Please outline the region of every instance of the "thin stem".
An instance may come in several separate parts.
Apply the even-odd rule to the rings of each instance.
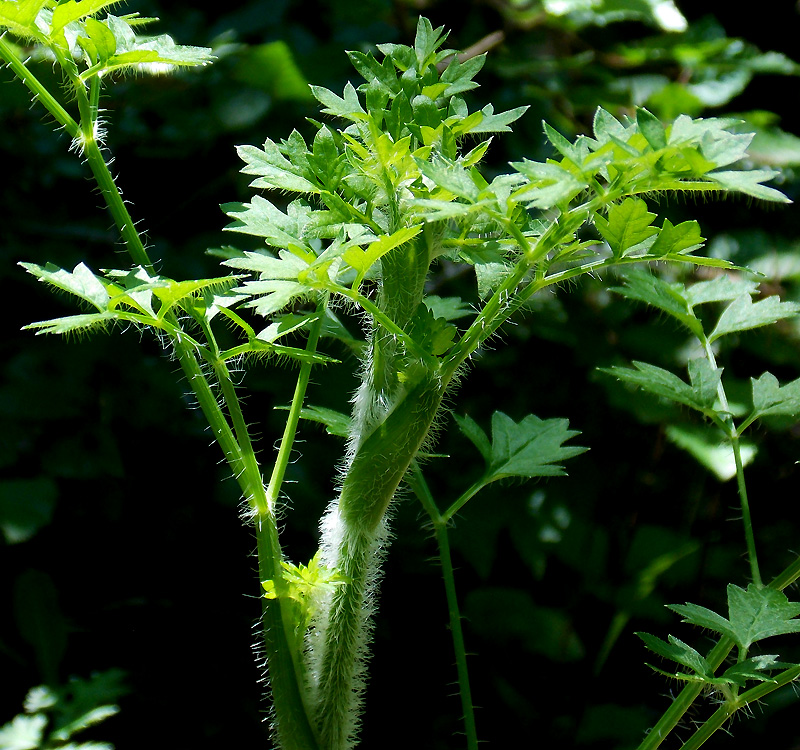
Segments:
[[[737,486],[739,494],[749,560],[751,569],[751,576],[754,583],[759,587],[763,585],[757,557],[754,534],[746,488],[741,454],[740,439],[734,434],[729,437],[734,456],[737,479]]]
[[[278,498],[292,450],[311,373],[313,362],[309,359],[302,363],[296,384],[287,420],[277,456],[267,489],[267,505],[270,511],[274,513],[274,508]],[[317,308],[317,318],[311,325],[305,351],[309,354],[313,354],[316,350],[321,333],[327,298],[322,298],[319,302]]]
[[[681,750],[697,750],[719,729],[732,717],[735,712],[745,707],[750,703],[760,699],[800,677],[800,666],[794,666],[782,672],[768,682],[762,683],[738,696],[735,702],[727,701],[715,711],[683,746]]]
[[[459,689],[468,750],[477,750],[478,746],[477,732],[469,678],[464,639],[449,542],[447,521],[440,513],[434,499],[419,467],[416,461],[412,465],[411,483],[416,494],[432,522],[438,547],[445,589],[458,678]]]
[[[33,93],[35,98],[40,102],[73,139],[80,136],[80,127],[74,119],[54,97],[49,91],[17,56],[5,40],[4,36],[0,36],[0,56],[25,86]]]
[[[745,481],[739,436],[730,419],[726,417],[726,436],[733,452],[736,470],[738,492],[740,500],[747,549],[752,581],[759,586],[763,585],[758,562],[754,533]],[[712,347],[706,336],[702,336],[701,341],[712,368],[717,369],[717,364]],[[730,408],[722,380],[720,379],[717,389],[721,407],[724,412],[729,412]]]
[[[704,683],[688,683],[671,704],[659,720],[648,733],[636,750],[656,750],[680,721],[703,689]],[[783,590],[800,578],[800,555],[769,583],[769,587],[778,590]],[[716,644],[706,658],[713,672],[719,667],[735,645],[733,640],[724,637]],[[740,701],[752,691],[748,691],[739,697]]]

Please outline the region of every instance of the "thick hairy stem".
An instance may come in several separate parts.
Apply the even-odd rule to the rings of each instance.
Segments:
[[[326,750],[342,750],[353,746],[358,723],[367,657],[371,617],[375,604],[375,588],[380,577],[380,563],[388,535],[386,515],[393,497],[411,462],[427,436],[440,405],[444,387],[437,377],[426,373],[419,377],[384,419],[358,447],[343,482],[340,494],[323,521],[322,549],[325,563],[345,577],[346,583],[338,587],[320,607],[320,614],[310,641],[309,658],[310,689],[322,747]]]

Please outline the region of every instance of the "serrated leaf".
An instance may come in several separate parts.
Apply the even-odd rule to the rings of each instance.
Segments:
[[[475,122],[475,124],[468,127],[462,127],[461,133],[484,133],[507,132],[511,131],[509,125],[519,119],[528,109],[527,105],[496,114],[495,115],[493,105],[487,104],[480,112],[481,118]]]
[[[50,31],[51,35],[55,35],[62,31],[67,24],[96,14],[102,9],[119,3],[122,0],[69,0],[66,2],[61,2],[54,8],[52,18]]]
[[[644,243],[658,233],[657,228],[651,225],[656,215],[648,211],[646,202],[639,198],[628,197],[620,204],[613,204],[609,209],[607,220],[598,215],[594,220],[595,226],[611,248],[615,258],[621,258]]]
[[[439,157],[430,162],[415,159],[420,171],[437,186],[472,203],[477,200],[480,190],[471,171],[459,165]]]
[[[648,363],[633,361],[635,369],[619,367],[599,368],[604,372],[626,382],[632,383],[649,392],[695,409],[706,415],[713,406],[721,373],[721,369],[713,370],[707,360],[703,359],[690,360],[689,370],[692,381],[691,385],[667,370]]]
[[[698,222],[691,220],[674,225],[665,217],[662,227],[659,231],[655,241],[648,250],[648,254],[657,257],[691,252],[703,246],[705,238],[701,236],[700,229]]]
[[[530,184],[523,186],[514,193],[514,198],[525,202],[528,208],[536,208],[544,210],[570,200],[586,188],[586,184],[561,166],[552,162],[544,163],[525,160],[521,162],[515,162],[510,165],[527,178]]]
[[[769,372],[765,372],[757,379],[751,379],[752,387],[754,412],[756,416],[778,415],[793,416],[800,415],[800,377],[784,386],[780,386],[778,379]]]
[[[468,59],[462,63],[458,55],[454,55],[448,66],[440,77],[440,81],[447,85],[441,96],[450,97],[478,87],[477,83],[472,80],[482,68],[485,63],[487,55],[485,53]]]
[[[255,175],[259,177],[251,183],[251,187],[266,188],[302,193],[320,193],[320,187],[312,181],[308,170],[304,169],[297,159],[290,161],[281,154],[277,145],[272,141],[268,139],[261,150],[249,145],[238,146],[237,152],[240,158],[244,161],[246,166],[241,170],[243,174]]]
[[[314,254],[303,238],[303,228],[311,211],[306,205],[296,201],[289,205],[286,214],[268,200],[256,195],[250,204],[231,203],[222,205],[223,211],[235,221],[224,229],[228,231],[234,231],[265,238],[271,246],[286,249],[296,248],[309,255],[309,260]],[[232,261],[226,265],[236,265]]]
[[[743,688],[748,680],[763,682],[775,681],[763,670],[767,670],[790,667],[777,661],[777,655],[761,655],[749,658],[730,667],[725,671],[720,679]]]
[[[3,0],[0,4],[0,28],[8,28],[16,35],[24,37],[37,36],[39,31],[36,27],[35,20],[39,12],[49,0]]]
[[[635,634],[645,643],[647,648],[660,656],[675,662],[690,669],[696,674],[706,680],[713,678],[713,671],[705,658],[693,648],[671,635],[667,636],[670,641],[666,642],[648,633],[639,632]]]
[[[444,42],[448,35],[443,26],[433,29],[431,22],[426,18],[422,16],[418,19],[414,44],[414,51],[417,63],[417,69],[421,74],[428,65],[432,64],[434,55],[439,46]]]
[[[45,266],[29,263],[19,263],[22,267],[41,281],[68,292],[90,303],[100,311],[106,310],[109,298],[106,288],[84,263],[80,263],[70,272],[49,263]]]
[[[713,302],[730,301],[744,294],[750,295],[758,289],[758,283],[742,278],[735,278],[728,274],[721,274],[712,280],[698,282],[686,288],[684,293],[690,307]]]
[[[763,185],[762,183],[775,177],[779,174],[773,170],[749,170],[747,171],[731,171],[711,172],[706,175],[707,178],[719,184],[727,191],[743,193],[766,201],[782,203],[791,203],[790,199],[782,193],[774,188]]]
[[[348,82],[345,86],[342,98],[325,88],[313,85],[310,87],[313,95],[323,106],[323,113],[353,121],[361,121],[366,119],[367,115],[360,103],[356,89]]]
[[[689,603],[682,605],[672,605],[668,607],[683,617],[683,621],[718,632],[732,639],[737,645],[746,650],[754,643],[773,636],[795,632],[800,632],[800,620],[793,619],[800,614],[800,603],[790,602],[783,592],[751,583],[746,590],[732,584],[727,586],[729,620],[708,609]]]
[[[568,421],[564,419],[553,419],[543,420],[533,415],[528,416],[518,423],[498,410],[492,416],[492,433],[491,458],[486,476],[487,482],[515,476],[529,478],[543,476],[562,476],[565,472],[559,462],[584,452],[587,448],[572,446],[564,447],[563,443],[580,433],[568,430]]]
[[[423,225],[419,224],[411,227],[404,227],[389,235],[382,235],[364,250],[356,246],[347,249],[342,256],[345,261],[358,272],[357,285],[367,272],[378,259],[395,248],[406,243],[418,235]]]
[[[98,313],[73,315],[25,325],[22,330],[36,330],[36,335],[86,333],[90,331],[105,330],[109,324],[114,323],[117,319],[117,315],[112,312],[102,312]]]
[[[684,325],[694,334],[700,338],[703,334],[702,325],[693,313],[686,298],[683,285],[676,283],[669,283],[646,271],[634,271],[628,273],[625,278],[625,286],[611,288],[616,292],[627,298],[643,302],[666,312]]]
[[[742,294],[731,302],[721,315],[715,328],[709,337],[709,342],[713,342],[720,337],[731,333],[753,329],[774,323],[785,318],[793,317],[800,312],[800,304],[788,302],[782,302],[777,296],[771,296],[754,303],[749,294]]]

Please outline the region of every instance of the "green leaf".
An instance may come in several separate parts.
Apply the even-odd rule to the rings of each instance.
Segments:
[[[646,202],[639,198],[628,197],[621,203],[612,205],[609,210],[607,220],[599,215],[595,216],[594,223],[601,235],[608,243],[611,248],[615,258],[621,258],[640,247],[658,233],[657,228],[651,225],[656,215],[648,211]]]
[[[664,311],[680,322],[699,338],[703,337],[703,330],[701,324],[692,311],[686,298],[684,286],[679,283],[669,283],[646,271],[632,271],[625,276],[625,287],[613,287],[612,291],[616,292],[627,298],[643,302]]]
[[[290,161],[284,157],[275,143],[268,139],[261,150],[251,145],[238,146],[237,151],[240,158],[244,161],[246,166],[241,170],[243,174],[258,175],[259,178],[250,183],[251,187],[274,189],[309,194],[315,194],[320,192],[320,188],[314,179],[308,164],[299,163],[299,159]]]
[[[758,283],[747,279],[734,277],[729,274],[721,274],[715,278],[709,281],[698,282],[686,288],[684,294],[687,301],[692,308],[698,305],[713,302],[730,301],[744,294],[750,295],[758,289]]]
[[[0,28],[9,28],[15,35],[23,37],[38,37],[40,33],[35,24],[35,20],[40,10],[47,4],[48,0],[3,0],[0,4]]]
[[[515,108],[495,115],[493,105],[488,104],[479,112],[482,116],[474,125],[464,128],[461,133],[480,133],[511,132],[509,125],[519,119],[528,109],[528,105]]]
[[[600,368],[600,370],[626,382],[632,383],[649,392],[695,409],[706,415],[712,412],[721,375],[721,369],[714,370],[705,358],[700,358],[689,361],[689,371],[692,384],[688,384],[668,370],[643,362],[633,361],[634,369],[618,367]]]
[[[92,18],[87,18],[84,23],[84,27],[87,33],[87,37],[78,37],[77,41],[85,50],[93,63],[99,63],[103,64],[107,63],[108,59],[115,54],[117,48],[117,44],[115,36],[109,29],[107,25]]]
[[[467,415],[461,416],[454,414],[454,417],[459,428],[464,435],[477,447],[487,464],[491,463],[492,451],[491,443],[487,435],[473,419]]]
[[[442,96],[449,97],[477,88],[479,84],[475,83],[472,79],[481,70],[485,63],[487,55],[485,53],[471,58],[461,63],[458,54],[454,56],[440,78],[441,82],[447,84]]]
[[[693,220],[683,222],[678,225],[673,225],[666,217],[655,241],[649,249],[647,254],[658,257],[691,252],[703,246],[705,238],[701,236],[699,224]]]
[[[795,416],[800,415],[800,377],[784,386],[780,386],[778,379],[769,372],[765,372],[757,379],[751,379],[753,396],[754,415],[758,417],[773,415]]]
[[[782,669],[792,666],[777,661],[777,655],[760,655],[745,660],[729,667],[723,674],[720,680],[743,687],[748,680],[766,682],[775,681],[763,670]]]
[[[426,67],[433,64],[436,50],[440,47],[448,35],[444,30],[443,26],[433,29],[431,22],[426,18],[421,15],[418,20],[414,45],[414,51],[417,63],[417,69],[419,73],[423,73]]]
[[[234,231],[265,238],[270,245],[288,250],[294,249],[308,255],[309,262],[315,256],[311,248],[303,238],[303,229],[310,213],[308,206],[296,200],[287,207],[286,213],[278,209],[274,204],[256,194],[250,204],[231,203],[222,205],[222,210],[236,221],[226,227],[226,231]],[[237,263],[235,258],[225,265],[244,268],[248,266]]]
[[[737,645],[746,650],[753,644],[766,638],[787,633],[800,632],[800,620],[793,619],[800,614],[800,603],[790,602],[783,592],[751,583],[746,590],[730,583],[727,588],[729,617],[727,620],[709,609],[692,604],[672,605],[668,607],[683,617],[683,621],[718,632],[732,639]]]
[[[582,453],[588,449],[581,447],[564,447],[563,443],[580,433],[568,430],[568,421],[564,419],[553,419],[543,420],[533,415],[526,416],[521,422],[516,423],[509,417],[498,410],[492,416],[492,433],[491,458],[486,476],[487,483],[509,477],[520,477],[561,476],[565,473],[559,462]]]
[[[382,235],[364,250],[356,246],[350,248],[343,253],[343,259],[359,273],[355,285],[359,284],[367,272],[378,259],[395,248],[406,243],[418,235],[424,225],[420,224],[409,227],[404,227],[389,235]]]
[[[51,36],[56,35],[63,30],[66,25],[70,23],[96,14],[102,9],[119,3],[122,0],[69,0],[66,2],[60,2],[54,9],[51,24],[50,32]]]
[[[788,302],[783,302],[775,295],[754,303],[749,294],[742,294],[734,300],[723,312],[715,328],[709,337],[709,343],[730,333],[753,329],[774,323],[780,320],[795,316],[800,312],[800,304]]]
[[[86,265],[81,262],[70,273],[50,263],[43,267],[33,263],[19,263],[23,268],[43,282],[68,292],[88,302],[100,311],[105,311],[108,305],[109,295],[104,285]]]
[[[437,186],[472,203],[477,200],[480,190],[471,171],[437,155],[431,163],[420,159],[415,160],[421,172]]]
[[[704,680],[709,681],[713,678],[713,671],[705,658],[693,648],[671,635],[667,636],[670,641],[666,642],[648,633],[639,632],[635,634],[645,643],[648,649],[661,656],[688,668]]]
[[[790,199],[778,190],[761,184],[766,181],[775,178],[779,173],[773,170],[731,171],[711,172],[706,175],[707,178],[721,185],[724,190],[746,194],[766,201],[782,203],[792,203]]]
[[[523,162],[515,162],[510,165],[523,175],[528,178],[529,184],[523,186],[514,193],[514,198],[525,202],[528,208],[536,208],[544,210],[569,201],[586,188],[586,184],[570,172],[554,162],[541,163],[525,159]]]
[[[349,415],[325,407],[307,406],[301,410],[301,418],[319,423],[324,425],[328,434],[345,438],[349,438],[351,427],[351,420]],[[283,409],[288,409],[288,407],[277,407]]]
[[[665,149],[667,145],[666,129],[657,117],[644,108],[638,108],[636,112],[636,121],[640,131],[647,141],[653,150],[658,150]]]
[[[118,321],[118,317],[114,312],[105,312],[90,314],[81,314],[36,322],[24,326],[22,330],[35,330],[37,335],[87,333],[91,331],[102,331],[107,330],[108,326]]]
[[[339,97],[329,90],[322,87],[311,85],[312,95],[323,105],[323,113],[357,122],[365,120],[367,116],[361,105],[355,88],[349,82],[345,85],[343,98]]]

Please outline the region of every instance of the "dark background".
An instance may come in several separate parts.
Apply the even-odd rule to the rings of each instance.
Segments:
[[[127,262],[86,170],[6,70],[0,88],[0,157],[4,178],[0,275],[5,306],[0,354],[0,518],[29,502],[28,538],[1,540],[0,724],[15,716],[29,687],[122,669],[124,691],[108,676],[104,700],[120,702],[121,715],[86,734],[127,748],[264,746],[267,712],[252,651],[259,605],[253,535],[239,520],[239,497],[173,363],[155,342],[134,332],[75,341],[36,338],[21,325],[75,311],[69,300],[49,295],[16,265],[17,261],[120,268]],[[456,522],[453,539],[480,736],[488,746],[633,748],[679,688],[642,664],[651,660],[633,631],[674,634],[701,649],[709,642],[662,606],[689,600],[723,611],[725,584],[748,582],[735,485],[719,480],[666,438],[665,425],[690,421],[690,416],[610,383],[595,368],[640,359],[679,369],[686,337],[668,321],[608,296],[600,282],[589,282],[541,302],[480,357],[451,404],[456,413],[468,413],[487,430],[494,409],[513,416],[567,417],[591,451],[569,462],[570,478],[492,488],[471,502]],[[452,30],[448,44],[459,49],[500,28],[507,40],[492,52],[470,101],[502,108],[532,106],[513,134],[495,139],[487,170],[500,171],[507,160],[548,156],[540,122],[544,118],[568,136],[587,131],[598,103],[620,115],[637,103],[617,80],[626,75],[656,75],[684,83],[745,64],[725,46],[694,68],[663,53],[638,66],[619,63],[619,48],[650,37],[652,49],[674,50],[675,39],[637,21],[577,28],[551,18],[532,26],[504,2],[277,1],[227,4],[223,12],[187,3],[131,3],[128,9],[162,18],[155,30],[182,43],[215,46],[221,59],[208,69],[162,78],[129,78],[111,87],[106,102],[115,172],[164,274],[177,279],[218,275],[218,263],[205,249],[248,241],[224,233],[220,202],[250,199],[234,146],[314,131],[303,119],[317,113],[303,87],[288,90],[252,63],[255,46],[283,40],[302,79],[339,91],[353,72],[343,51],[389,41],[411,43],[419,12]],[[431,539],[414,498],[399,502],[377,624],[362,746],[461,747],[458,701],[444,598]],[[768,579],[791,561],[797,549],[799,425],[773,423],[755,431],[759,451],[748,477],[763,571]],[[797,210],[740,200],[700,204],[662,200],[657,208],[674,219],[698,218],[712,250],[744,264],[780,253],[797,260]],[[286,548],[296,562],[314,554],[317,521],[331,495],[341,444],[313,425],[304,427],[287,489]],[[692,24],[684,46],[706,51],[713,40],[742,37],[759,48],[793,54],[800,19],[793,3],[775,3],[759,15],[696,2],[682,8]],[[790,324],[739,339],[719,354],[734,392],[744,394],[748,378],[769,369],[784,382],[799,376],[798,326]],[[800,747],[794,696],[788,688],[773,697],[753,721],[736,720],[733,738],[716,737],[711,747]],[[280,406],[291,399],[291,367],[248,371],[246,413],[256,429],[264,462],[282,429]],[[798,132],[798,77],[766,72],[728,102],[692,115],[772,111],[788,132]],[[453,457],[432,461],[425,471],[442,506],[469,486],[479,455],[456,430],[448,431],[436,449]],[[331,345],[344,364],[316,372],[309,402],[346,411],[354,383],[352,357]],[[796,197],[796,154],[778,158],[783,190]],[[787,299],[800,301],[795,268],[770,279]],[[642,575],[660,554],[680,558],[648,587]],[[440,288],[442,294],[474,295],[468,274]],[[658,114],[663,99],[643,102]]]

